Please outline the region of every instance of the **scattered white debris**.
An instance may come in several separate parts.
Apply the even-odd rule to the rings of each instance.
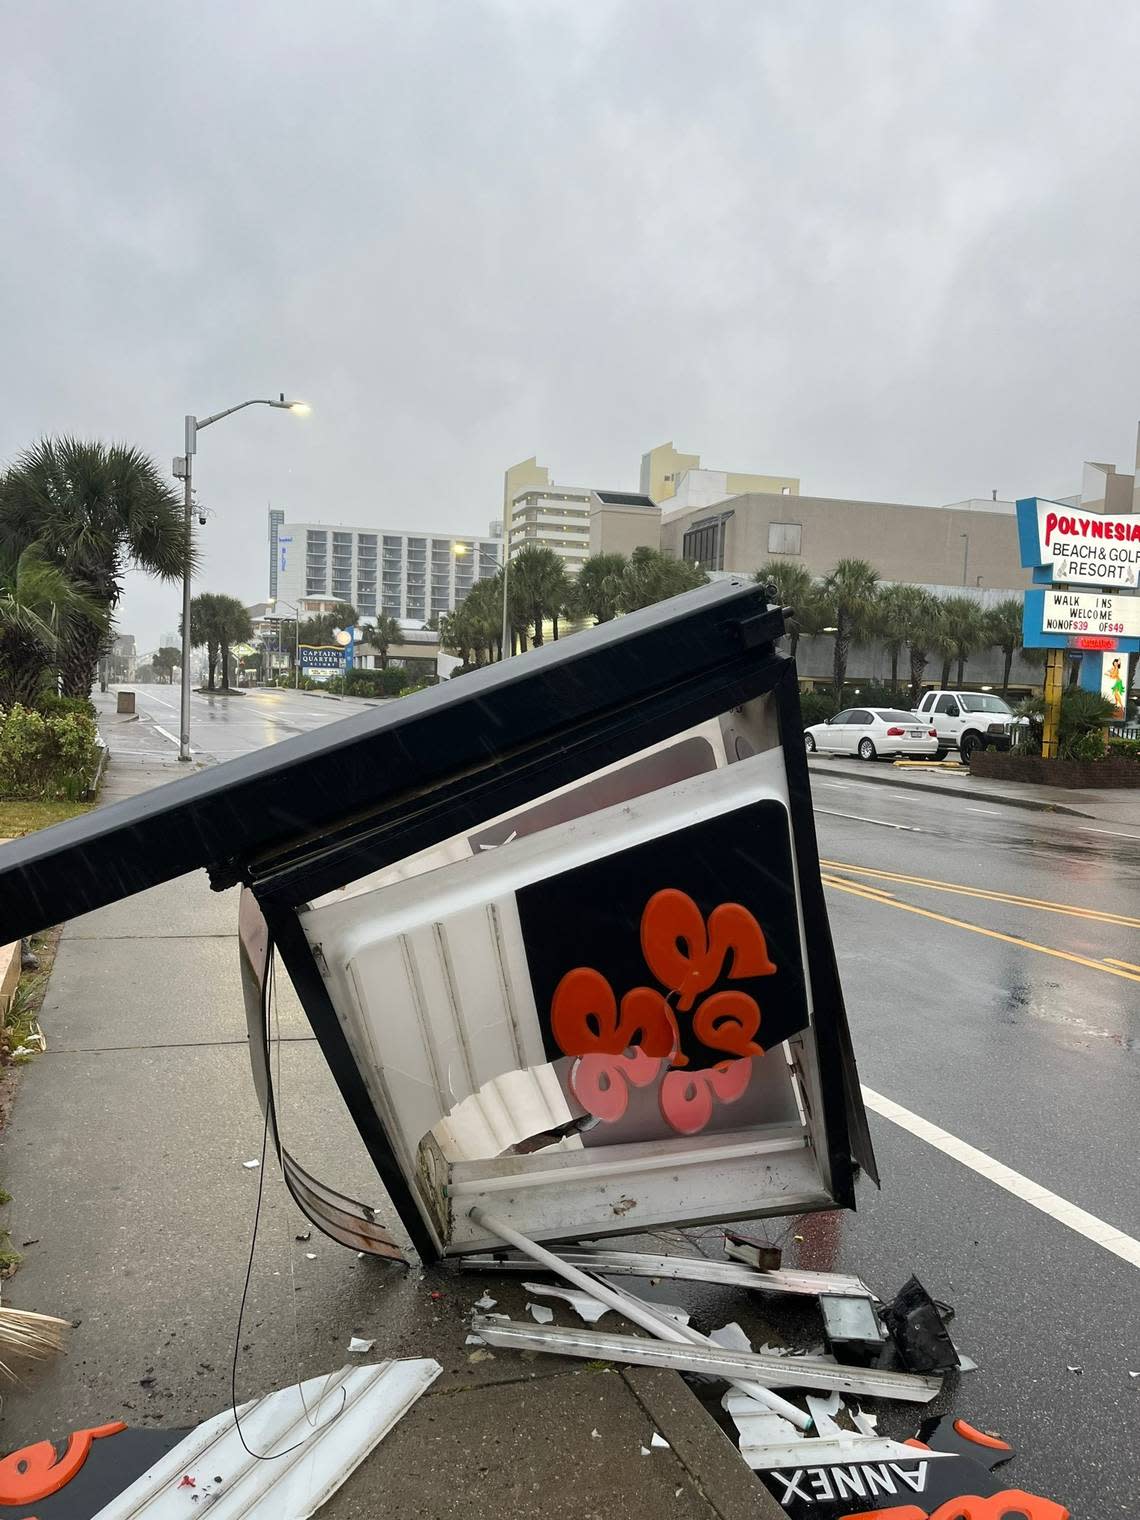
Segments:
[[[482,1337],[474,1333],[470,1333],[466,1336],[465,1345],[471,1345],[482,1346],[486,1344]]]
[[[609,1307],[581,1290],[546,1284],[523,1282],[524,1290],[536,1296],[557,1298],[571,1305],[579,1316],[588,1324],[593,1324],[609,1311]]]
[[[671,1450],[670,1445],[667,1440],[654,1430],[651,1437],[651,1448]]]
[[[259,1168],[260,1164],[260,1159],[251,1159],[243,1162],[242,1164],[245,1169],[253,1170]]]
[[[675,1490],[674,1495],[675,1499],[680,1498],[683,1492],[683,1488],[679,1487]]]
[[[741,1327],[737,1322],[730,1322],[725,1325],[710,1332],[709,1339],[725,1349],[737,1351],[752,1352],[751,1342]]]
[[[863,1434],[869,1436],[877,1436],[878,1415],[865,1413],[860,1408],[851,1412],[851,1417],[858,1431]]]
[[[547,1324],[552,1322],[554,1317],[553,1310],[545,1305],[535,1304],[528,1301],[526,1307],[535,1321],[540,1324]]]
[[[590,1434],[592,1439],[601,1439],[601,1435],[597,1428],[593,1428]]]
[[[1067,1369],[1071,1374],[1081,1375],[1083,1371],[1082,1367],[1078,1365],[1068,1365]]]
[[[959,1362],[959,1366],[957,1370],[961,1373],[977,1370],[978,1364],[974,1359],[967,1354],[959,1351],[958,1353]]]
[[[486,1311],[496,1307],[498,1301],[485,1293],[475,1304],[474,1307],[482,1311]]]
[[[640,1448],[640,1454],[644,1457],[650,1455],[650,1449],[643,1445]]]
[[[842,1401],[838,1392],[834,1390],[829,1397],[824,1398],[808,1394],[806,1401],[808,1409],[812,1417],[818,1437],[840,1439],[845,1435],[852,1435],[836,1423],[834,1418],[842,1408]]]
[[[311,1252],[306,1252],[305,1255],[307,1260],[317,1260],[317,1253]]]
[[[1128,1375],[1131,1379],[1135,1379],[1140,1378],[1140,1371],[1133,1371],[1129,1370]]]
[[[348,1350],[355,1353],[366,1353],[371,1351],[375,1345],[375,1339],[364,1339],[354,1336],[350,1338]]]

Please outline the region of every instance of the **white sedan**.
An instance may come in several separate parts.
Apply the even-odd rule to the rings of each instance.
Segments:
[[[814,725],[804,730],[805,746],[808,752],[857,755],[865,761],[872,761],[881,756],[903,756],[921,758],[936,755],[939,747],[937,731],[929,722],[917,718],[913,712],[884,708],[852,708],[840,712],[824,723]]]

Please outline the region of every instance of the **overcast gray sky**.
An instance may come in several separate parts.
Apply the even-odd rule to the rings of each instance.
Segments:
[[[42,434],[65,431],[139,443],[166,469],[181,446],[181,418],[284,389],[312,403],[310,419],[253,409],[203,435],[196,465],[201,500],[212,508],[200,586],[253,600],[266,594],[266,503],[295,517],[479,532],[499,510],[504,466],[535,452],[562,481],[635,486],[641,452],[669,437],[711,467],[797,473],[810,493],[918,501],[1076,491],[1085,457],[1130,467],[1139,414],[1140,11],[1130,5],[1042,0],[825,0],[413,0],[195,0],[0,0],[0,217],[3,221],[1,460]],[[177,623],[177,593],[132,576],[119,623],[148,647]]]

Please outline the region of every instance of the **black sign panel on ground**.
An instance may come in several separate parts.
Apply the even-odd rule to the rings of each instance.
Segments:
[[[265,1044],[270,955],[280,954],[360,1133],[414,1243],[425,1256],[487,1247],[471,1213],[490,1201],[528,1236],[553,1239],[853,1204],[853,1163],[874,1168],[824,906],[793,663],[775,650],[784,620],[757,586],[726,580],[0,848],[0,937],[14,938],[200,867],[218,888],[244,882],[243,962],[258,1092],[273,1114]],[[282,1153],[293,1196],[323,1230],[358,1249],[395,1253],[370,1210],[320,1183]]]

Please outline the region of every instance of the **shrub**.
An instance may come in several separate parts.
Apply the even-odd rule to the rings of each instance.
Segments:
[[[1132,758],[1140,761],[1140,739],[1131,739],[1115,737],[1110,737],[1108,741],[1108,751],[1109,755],[1123,759]]]
[[[95,706],[87,698],[61,696],[53,693],[44,693],[36,700],[35,709],[46,717],[72,713],[94,720],[96,716]]]
[[[1087,729],[1076,733],[1069,738],[1063,747],[1066,758],[1086,762],[1105,759],[1105,749],[1103,731]]]
[[[0,715],[0,797],[29,800],[77,800],[90,786],[95,756],[96,727],[92,719],[78,711],[46,715],[17,705]]]
[[[1103,752],[1102,730],[1113,716],[1114,708],[1096,693],[1076,687],[1068,687],[1062,692],[1059,734],[1059,746],[1061,754],[1071,754],[1071,743],[1079,734],[1094,733],[1100,743],[1096,755],[1090,758],[1099,758]],[[1044,700],[1042,695],[1035,695],[1022,701],[1015,710],[1017,715],[1027,717],[1029,721],[1029,738],[1024,748],[1027,753],[1041,753],[1044,716]]]
[[[826,691],[817,690],[800,693],[800,704],[804,728],[827,721],[837,710],[832,694]]]
[[[862,684],[857,693],[853,686],[845,686],[842,705],[844,709],[855,706],[868,707],[879,707],[910,710],[911,704],[908,685],[901,683],[897,689],[888,685]]]

